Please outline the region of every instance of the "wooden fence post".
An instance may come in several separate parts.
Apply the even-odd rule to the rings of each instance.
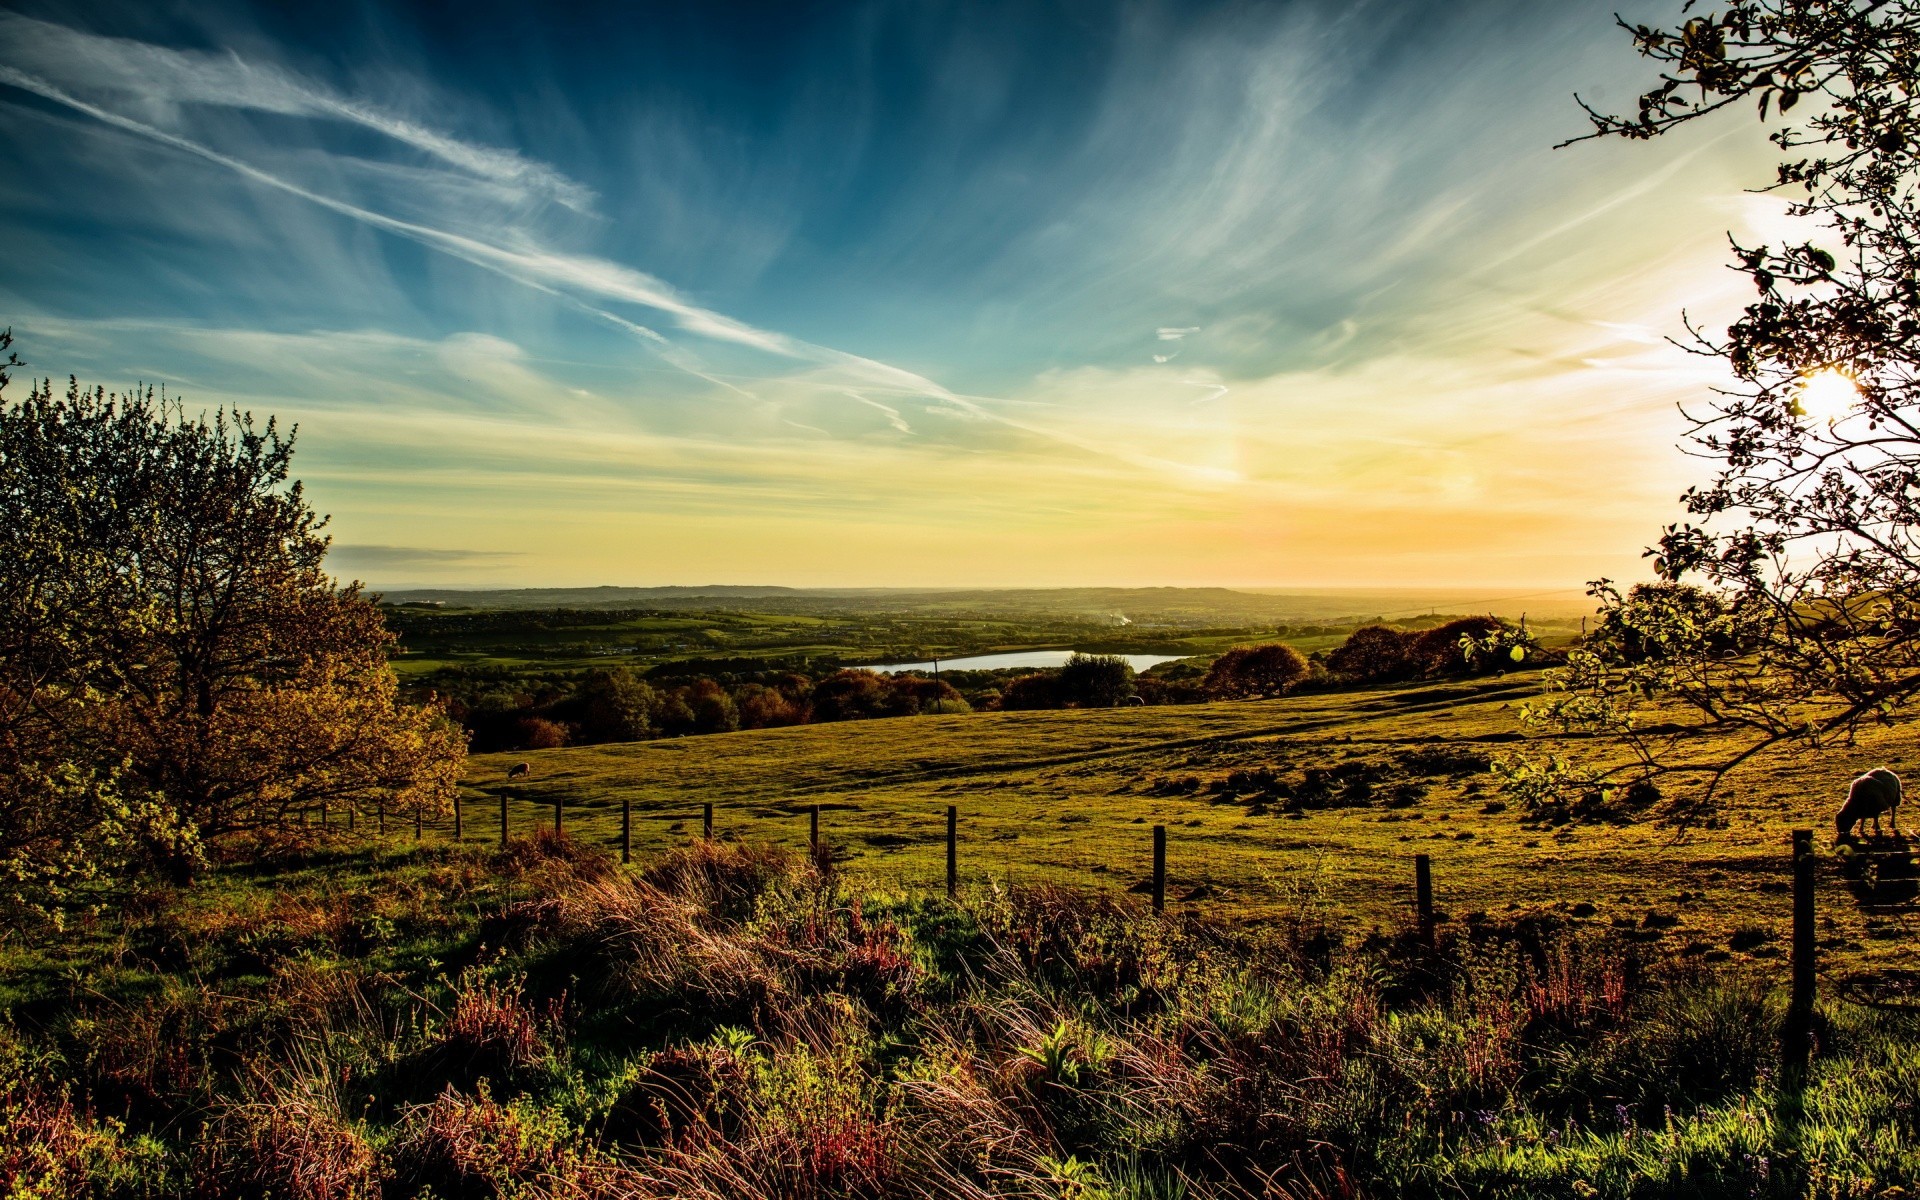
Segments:
[[[622,797],[621,847],[621,860],[623,864],[631,863],[631,804],[630,797]]]
[[[1793,875],[1793,909],[1790,1001],[1783,1038],[1783,1059],[1788,1072],[1805,1070],[1810,1055],[1816,987],[1815,873],[1816,859],[1813,848],[1813,832],[1809,828],[1792,831]]]
[[[349,802],[347,812],[347,827],[350,832],[355,831],[357,824],[357,803]]]
[[[703,806],[703,838],[710,841],[713,836],[713,827],[714,807],[712,802],[706,802]]]
[[[452,802],[454,825],[454,838],[456,843],[463,841],[463,809],[460,795],[456,792]]]
[[[506,791],[504,787],[499,794],[499,811],[500,845],[503,850],[508,846],[508,800]]]
[[[553,830],[556,837],[560,836],[563,832],[562,815],[562,805],[560,797],[556,795],[553,804],[553,810],[554,821]]]
[[[328,806],[326,802],[322,801],[319,806],[320,827],[324,830],[328,827]]]
[[[387,833],[386,824],[386,813],[383,797],[378,804],[378,833],[383,836]]]
[[[1153,828],[1153,869],[1152,898],[1153,910],[1157,913],[1164,912],[1166,863],[1166,826],[1156,824]]]
[[[954,898],[957,893],[957,806],[949,805],[947,809],[946,838],[946,887],[949,898]]]
[[[810,806],[810,849],[817,854],[819,847],[819,821],[820,809],[818,803]]]
[[[1432,945],[1435,927],[1430,855],[1418,853],[1415,858],[1416,909],[1418,930],[1421,940]]]
[[[416,800],[415,810],[415,839],[418,843],[423,839],[424,829],[424,805]]]

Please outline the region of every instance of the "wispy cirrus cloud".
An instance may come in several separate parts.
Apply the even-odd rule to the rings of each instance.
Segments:
[[[152,125],[172,125],[181,107],[197,105],[346,122],[407,145],[465,173],[526,196],[548,198],[577,211],[590,212],[596,199],[592,190],[543,163],[531,160],[513,150],[463,140],[360,99],[344,96],[323,85],[276,66],[251,62],[234,53],[218,54],[179,50],[129,39],[103,37],[17,14],[0,13],[0,51],[14,71],[68,94],[121,102]]]
[[[603,257],[569,252],[544,243],[529,227],[507,227],[493,240],[393,215],[316,189],[157,123],[176,106],[204,104],[354,123],[378,131],[481,177],[541,190],[582,206],[591,194],[552,169],[510,152],[477,146],[312,85],[275,68],[254,66],[236,55],[210,56],[93,35],[39,21],[0,14],[0,81],[116,128],[222,167],[254,183],[288,194],[351,220],[409,240],[569,302],[640,339],[665,361],[710,382],[751,397],[754,393],[714,373],[696,355],[649,327],[598,306],[610,303],[644,307],[666,316],[684,333],[822,370],[826,374],[800,380],[881,410],[898,433],[914,432],[898,411],[863,394],[867,391],[925,398],[1049,442],[1178,476],[1191,473],[1185,466],[999,413],[990,398],[963,395],[909,369],[759,327],[689,300],[674,287],[647,273]]]

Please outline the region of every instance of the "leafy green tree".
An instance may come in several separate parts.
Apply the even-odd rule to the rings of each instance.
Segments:
[[[151,391],[115,394],[70,383],[63,397],[44,384],[19,403],[0,404],[0,645],[6,646],[6,691],[53,758],[42,763],[49,777],[113,779],[101,795],[157,797],[172,819],[148,833],[148,850],[178,874],[192,870],[194,842],[280,823],[291,811],[318,803],[439,807],[452,795],[465,743],[436,707],[402,704],[387,655],[393,637],[356,584],[339,588],[321,567],[329,543],[290,471],[293,437],[238,411],[198,417]]]
[[[1308,676],[1310,668],[1304,656],[1286,643],[1269,643],[1250,647],[1238,647],[1229,650],[1215,659],[1201,685],[1210,695],[1225,699],[1272,698],[1289,692]]]
[[[583,740],[592,743],[645,740],[656,735],[655,714],[659,701],[653,688],[626,667],[590,671],[576,694]]]
[[[1920,248],[1920,6],[1876,0],[1739,0],[1715,14],[1687,15],[1673,27],[1624,26],[1660,74],[1629,116],[1589,110],[1596,137],[1653,138],[1740,104],[1769,124],[1780,156],[1773,184],[1803,221],[1804,240],[1734,248],[1734,267],[1751,279],[1756,296],[1722,336],[1691,328],[1691,349],[1724,362],[1734,381],[1690,410],[1692,450],[1713,464],[1711,476],[1680,498],[1689,520],[1668,527],[1649,554],[1663,585],[1694,590],[1624,591],[1605,579],[1592,588],[1601,605],[1601,634],[1575,653],[1534,717],[1553,726],[1627,732],[1641,752],[1633,770],[1697,783],[1695,802],[1708,803],[1727,772],[1761,751],[1788,743],[1813,748],[1851,741],[1862,724],[1900,721],[1920,686]],[[1712,740],[1645,737],[1647,706],[1686,705],[1730,736]]]

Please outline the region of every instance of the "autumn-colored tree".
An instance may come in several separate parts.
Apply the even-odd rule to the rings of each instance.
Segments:
[[[43,384],[18,404],[0,404],[0,625],[0,642],[23,650],[7,656],[7,689],[69,766],[85,773],[114,770],[119,794],[156,796],[172,816],[174,831],[154,830],[148,848],[177,873],[192,869],[188,842],[275,824],[293,810],[320,803],[438,808],[452,795],[464,752],[464,740],[436,708],[402,704],[387,657],[392,636],[357,585],[338,587],[321,566],[329,542],[290,470],[294,437],[239,411],[190,417],[178,402],[144,391],[119,395],[70,383],[62,397]]]
[[[906,716],[939,712],[954,713],[970,711],[957,691],[944,681],[917,674],[905,673],[889,677],[888,695],[884,712],[875,715]]]
[[[887,706],[889,693],[886,679],[875,672],[861,669],[844,669],[818,682],[811,692],[811,715],[813,721],[826,722],[866,718],[882,714]]]
[[[732,696],[714,680],[703,677],[688,685],[685,691],[686,704],[693,714],[694,730],[699,733],[731,732],[740,728],[740,718],[737,706]]]
[[[1060,708],[1065,706],[1066,699],[1060,686],[1058,672],[1043,671],[1016,677],[1006,683],[1001,691],[1000,706],[1004,711]]]
[[[1212,696],[1225,699],[1272,698],[1289,692],[1307,677],[1310,668],[1306,658],[1286,643],[1268,643],[1251,647],[1239,647],[1228,650],[1214,661],[1202,683],[1203,688]]]
[[[800,723],[804,714],[802,709],[778,689],[761,684],[751,683],[739,686],[733,693],[741,728],[752,729],[778,727]]]

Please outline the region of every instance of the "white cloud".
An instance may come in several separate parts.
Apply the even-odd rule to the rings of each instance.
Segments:
[[[75,95],[112,96],[132,105],[151,124],[172,125],[181,106],[214,106],[281,115],[323,118],[354,124],[404,144],[471,175],[522,193],[544,196],[578,211],[590,211],[595,198],[591,189],[513,151],[461,140],[363,101],[347,97],[276,67],[251,63],[234,54],[219,55],[176,50],[127,39],[103,37],[15,14],[0,13],[0,53],[15,70]]]

